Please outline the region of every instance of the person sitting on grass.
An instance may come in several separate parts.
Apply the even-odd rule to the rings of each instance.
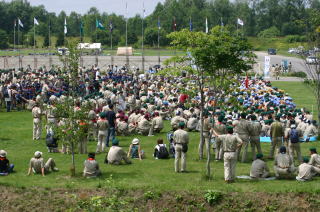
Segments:
[[[140,142],[139,139],[135,138],[134,138],[131,143],[129,149],[127,157],[130,158],[130,156],[134,159],[138,159],[142,160],[144,157],[144,152],[145,151],[141,150]]]
[[[44,160],[42,156],[42,152],[38,151],[36,151],[33,158],[31,158],[29,165],[28,175],[32,174],[30,173],[32,172],[36,174],[42,174],[42,176],[45,176],[45,174],[49,173],[50,169],[53,171],[57,171],[60,169],[56,168],[56,166],[55,161],[51,158],[50,157],[46,163],[44,163]]]
[[[312,147],[314,148],[310,148],[310,153],[311,157],[309,163],[309,164],[318,168],[320,168],[320,155],[318,154],[317,153],[317,152],[316,148]]]
[[[295,174],[296,169],[294,166],[292,157],[288,154],[287,153],[286,148],[285,146],[281,146],[278,153],[275,158],[274,165],[275,176],[278,178],[282,178],[284,177],[289,178],[293,177],[294,172]]]
[[[309,158],[307,157],[303,157],[303,162],[298,168],[298,175],[296,176],[296,180],[304,182],[305,181],[311,180],[313,179],[311,178],[320,173],[320,168],[318,168],[309,164]]]
[[[101,171],[100,171],[98,162],[95,159],[95,153],[90,153],[88,154],[88,158],[84,163],[84,167],[83,176],[86,177],[96,177],[100,175],[101,175]]]
[[[252,178],[265,178],[269,177],[269,169],[267,165],[263,159],[263,154],[258,153],[256,156],[256,160],[254,160],[251,167],[250,176]]]
[[[168,159],[169,157],[169,153],[166,147],[166,144],[163,143],[163,138],[162,140],[161,138],[157,140],[157,145],[155,147],[154,151],[154,155],[155,159]]]
[[[13,172],[14,165],[12,164],[10,164],[9,160],[5,157],[7,157],[7,152],[4,150],[0,150],[0,176],[7,176],[8,174]]]
[[[114,138],[112,141],[112,146],[109,151],[106,158],[105,162],[111,164],[116,165],[120,165],[123,160],[124,160],[126,164],[131,164],[131,162],[128,158],[127,155],[124,150],[120,147],[119,148],[119,143],[118,139]]]

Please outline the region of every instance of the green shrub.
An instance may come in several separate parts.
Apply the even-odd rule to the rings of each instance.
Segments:
[[[207,203],[210,203],[208,204],[212,205],[217,203],[222,199],[223,195],[220,191],[213,190],[209,190],[205,193],[204,197]]]
[[[258,37],[267,38],[272,38],[276,37],[280,35],[280,32],[278,28],[274,26],[272,27],[271,27],[262,31],[258,34]]]
[[[304,42],[306,41],[306,36],[293,35],[289,35],[285,37],[285,41],[288,43]]]
[[[306,78],[307,76],[308,75],[304,72],[300,72],[302,71],[298,72],[293,72],[289,74],[290,76],[295,77]]]

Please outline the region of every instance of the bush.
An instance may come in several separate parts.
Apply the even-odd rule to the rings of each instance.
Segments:
[[[302,71],[298,72],[294,72],[290,73],[290,76],[295,77],[306,78],[307,76],[308,75],[304,72],[300,72]]]
[[[271,27],[262,31],[258,34],[259,37],[266,38],[272,38],[276,37],[280,35],[280,32],[278,28],[274,26],[272,27]]]
[[[306,36],[293,35],[289,35],[285,37],[285,41],[288,43],[303,42],[307,41],[306,40]]]
[[[210,203],[208,204],[212,205],[217,203],[222,199],[223,195],[220,191],[213,190],[209,190],[205,193],[204,197],[207,203]]]

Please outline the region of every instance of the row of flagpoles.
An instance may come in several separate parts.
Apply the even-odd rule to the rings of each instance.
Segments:
[[[96,28],[98,29],[102,29],[102,30],[106,29],[100,20],[96,19]],[[35,26],[40,24],[39,23],[38,21],[34,16],[34,47],[35,45]],[[64,34],[66,35],[68,32],[67,21],[65,17],[64,24]],[[21,26],[23,28],[25,27],[19,17],[18,20],[18,34]],[[208,20],[206,17],[205,22],[205,32],[208,33],[209,31]],[[193,25],[191,17],[190,16],[189,23],[189,30],[192,31],[193,31]],[[243,26],[244,24],[244,22],[240,19],[238,17],[237,21],[237,25]],[[109,25],[109,29],[111,33],[114,29],[112,21],[110,21]],[[175,18],[174,19],[173,26],[173,30],[176,31],[177,26]],[[158,17],[158,21],[157,23],[159,31],[161,28],[160,17]],[[81,37],[83,29],[82,21],[80,24],[80,37]],[[143,17],[142,21],[143,22],[145,17],[145,10],[143,6]],[[127,20],[126,22],[126,47],[127,45]],[[16,25],[16,21],[14,21],[14,32],[15,34]],[[142,29],[142,38],[144,33],[143,31],[145,31]],[[221,24],[223,27],[223,23],[221,19]],[[142,23],[142,27],[145,25]],[[19,39],[18,41],[18,46],[19,44]]]

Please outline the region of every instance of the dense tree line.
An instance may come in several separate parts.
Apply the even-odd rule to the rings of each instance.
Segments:
[[[219,25],[223,25],[233,30],[237,29],[237,17],[244,21],[244,26],[240,28],[246,36],[269,36],[304,35],[315,30],[320,25],[319,20],[315,21],[315,16],[319,16],[320,12],[320,0],[236,0],[232,1],[228,0],[167,0],[163,3],[159,3],[156,7],[152,14],[145,18],[144,22],[145,34],[145,44],[151,46],[157,46],[158,24],[158,18],[161,26],[160,33],[161,38],[160,42],[161,46],[166,46],[169,42],[166,35],[175,29],[180,30],[184,28],[189,28],[191,19],[193,31],[205,31],[205,19],[208,19],[209,28]],[[110,43],[110,23],[112,23],[113,46],[125,45],[125,37],[126,21],[125,17],[114,14],[108,14],[94,7],[88,8],[88,12],[82,15],[72,11],[68,17],[63,10],[58,14],[51,13],[46,10],[44,6],[31,6],[29,2],[25,0],[14,0],[10,2],[0,1],[0,13],[2,16],[0,22],[0,45],[3,48],[8,47],[8,44],[13,44],[14,23],[19,17],[25,26],[20,31],[19,37],[25,45],[33,46],[33,18],[36,17],[40,24],[36,28],[37,34],[44,38],[43,46],[49,46],[49,26],[53,36],[56,36],[60,42],[63,36],[65,18],[66,18],[68,27],[67,37],[79,37],[81,33],[84,37],[89,38],[93,42],[100,42],[108,46]],[[128,44],[133,45],[140,46],[141,42],[142,22],[142,16],[138,14],[128,20]],[[96,24],[97,19],[103,24],[104,29],[97,29]]]

